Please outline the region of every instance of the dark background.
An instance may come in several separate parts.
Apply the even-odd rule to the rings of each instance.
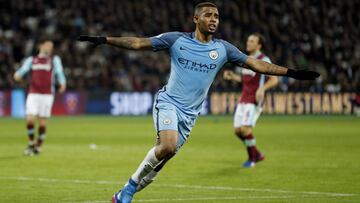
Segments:
[[[0,6],[0,89],[5,90],[20,86],[26,86],[26,83],[20,84],[14,83],[12,76],[24,58],[35,53],[37,40],[45,36],[49,36],[56,41],[56,53],[62,58],[69,90],[81,90],[149,91],[154,92],[166,83],[169,70],[169,60],[166,53],[124,51],[106,46],[95,48],[85,43],[75,42],[76,37],[81,34],[120,36],[151,36],[170,31],[181,31],[190,32],[194,30],[192,19],[194,5],[202,1],[179,0],[174,1],[150,0],[119,1],[115,0],[93,0],[89,1],[75,0],[48,1],[44,0],[25,1],[21,0],[0,1]],[[228,0],[224,1],[213,1],[218,5],[221,18],[217,36],[235,44],[240,50],[245,51],[246,37],[253,32],[262,32],[266,38],[266,53],[274,63],[291,67],[315,70],[321,73],[321,77],[315,82],[301,82],[282,78],[278,91],[309,91],[324,92],[355,91],[360,89],[360,1],[304,0],[266,1],[258,0]],[[224,81],[218,77],[211,90],[219,91],[233,91],[239,89],[239,84]]]

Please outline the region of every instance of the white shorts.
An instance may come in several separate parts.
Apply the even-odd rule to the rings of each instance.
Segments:
[[[262,107],[251,103],[238,103],[236,109],[234,116],[234,127],[237,128],[243,126],[255,126],[256,122],[260,115],[262,111]]]
[[[54,96],[50,94],[45,94],[29,93],[27,97],[26,104],[26,115],[32,115],[47,118],[51,116],[51,111],[53,103],[54,97]]]

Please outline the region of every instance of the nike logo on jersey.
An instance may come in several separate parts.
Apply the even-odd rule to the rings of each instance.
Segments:
[[[181,46],[180,49],[181,50],[187,50],[185,48]]]

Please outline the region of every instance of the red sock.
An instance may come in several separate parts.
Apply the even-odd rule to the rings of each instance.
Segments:
[[[39,148],[42,144],[45,138],[46,128],[46,126],[40,126],[38,130],[38,136],[37,145]]]
[[[30,144],[33,145],[34,139],[34,124],[32,123],[27,123],[27,131],[28,139]]]
[[[250,160],[255,162],[256,160],[256,156],[258,152],[256,148],[256,141],[253,135],[251,134],[250,134],[245,137],[245,141],[244,142],[247,148],[248,155],[249,159]]]

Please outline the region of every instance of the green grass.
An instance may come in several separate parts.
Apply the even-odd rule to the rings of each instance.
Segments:
[[[354,116],[262,116],[254,131],[259,148],[266,154],[266,160],[252,169],[243,169],[239,166],[246,158],[245,148],[232,133],[232,117],[209,117],[199,118],[189,140],[177,155],[166,166],[153,184],[135,196],[136,202],[271,202],[275,203],[284,202],[360,202],[360,119]],[[120,188],[136,168],[155,141],[155,134],[151,117],[91,117],[56,117],[48,120],[48,135],[43,152],[40,156],[26,157],[21,154],[26,146],[25,125],[24,120],[5,118],[0,118],[0,202],[109,202],[113,193]],[[94,151],[88,147],[94,142],[98,148]]]

